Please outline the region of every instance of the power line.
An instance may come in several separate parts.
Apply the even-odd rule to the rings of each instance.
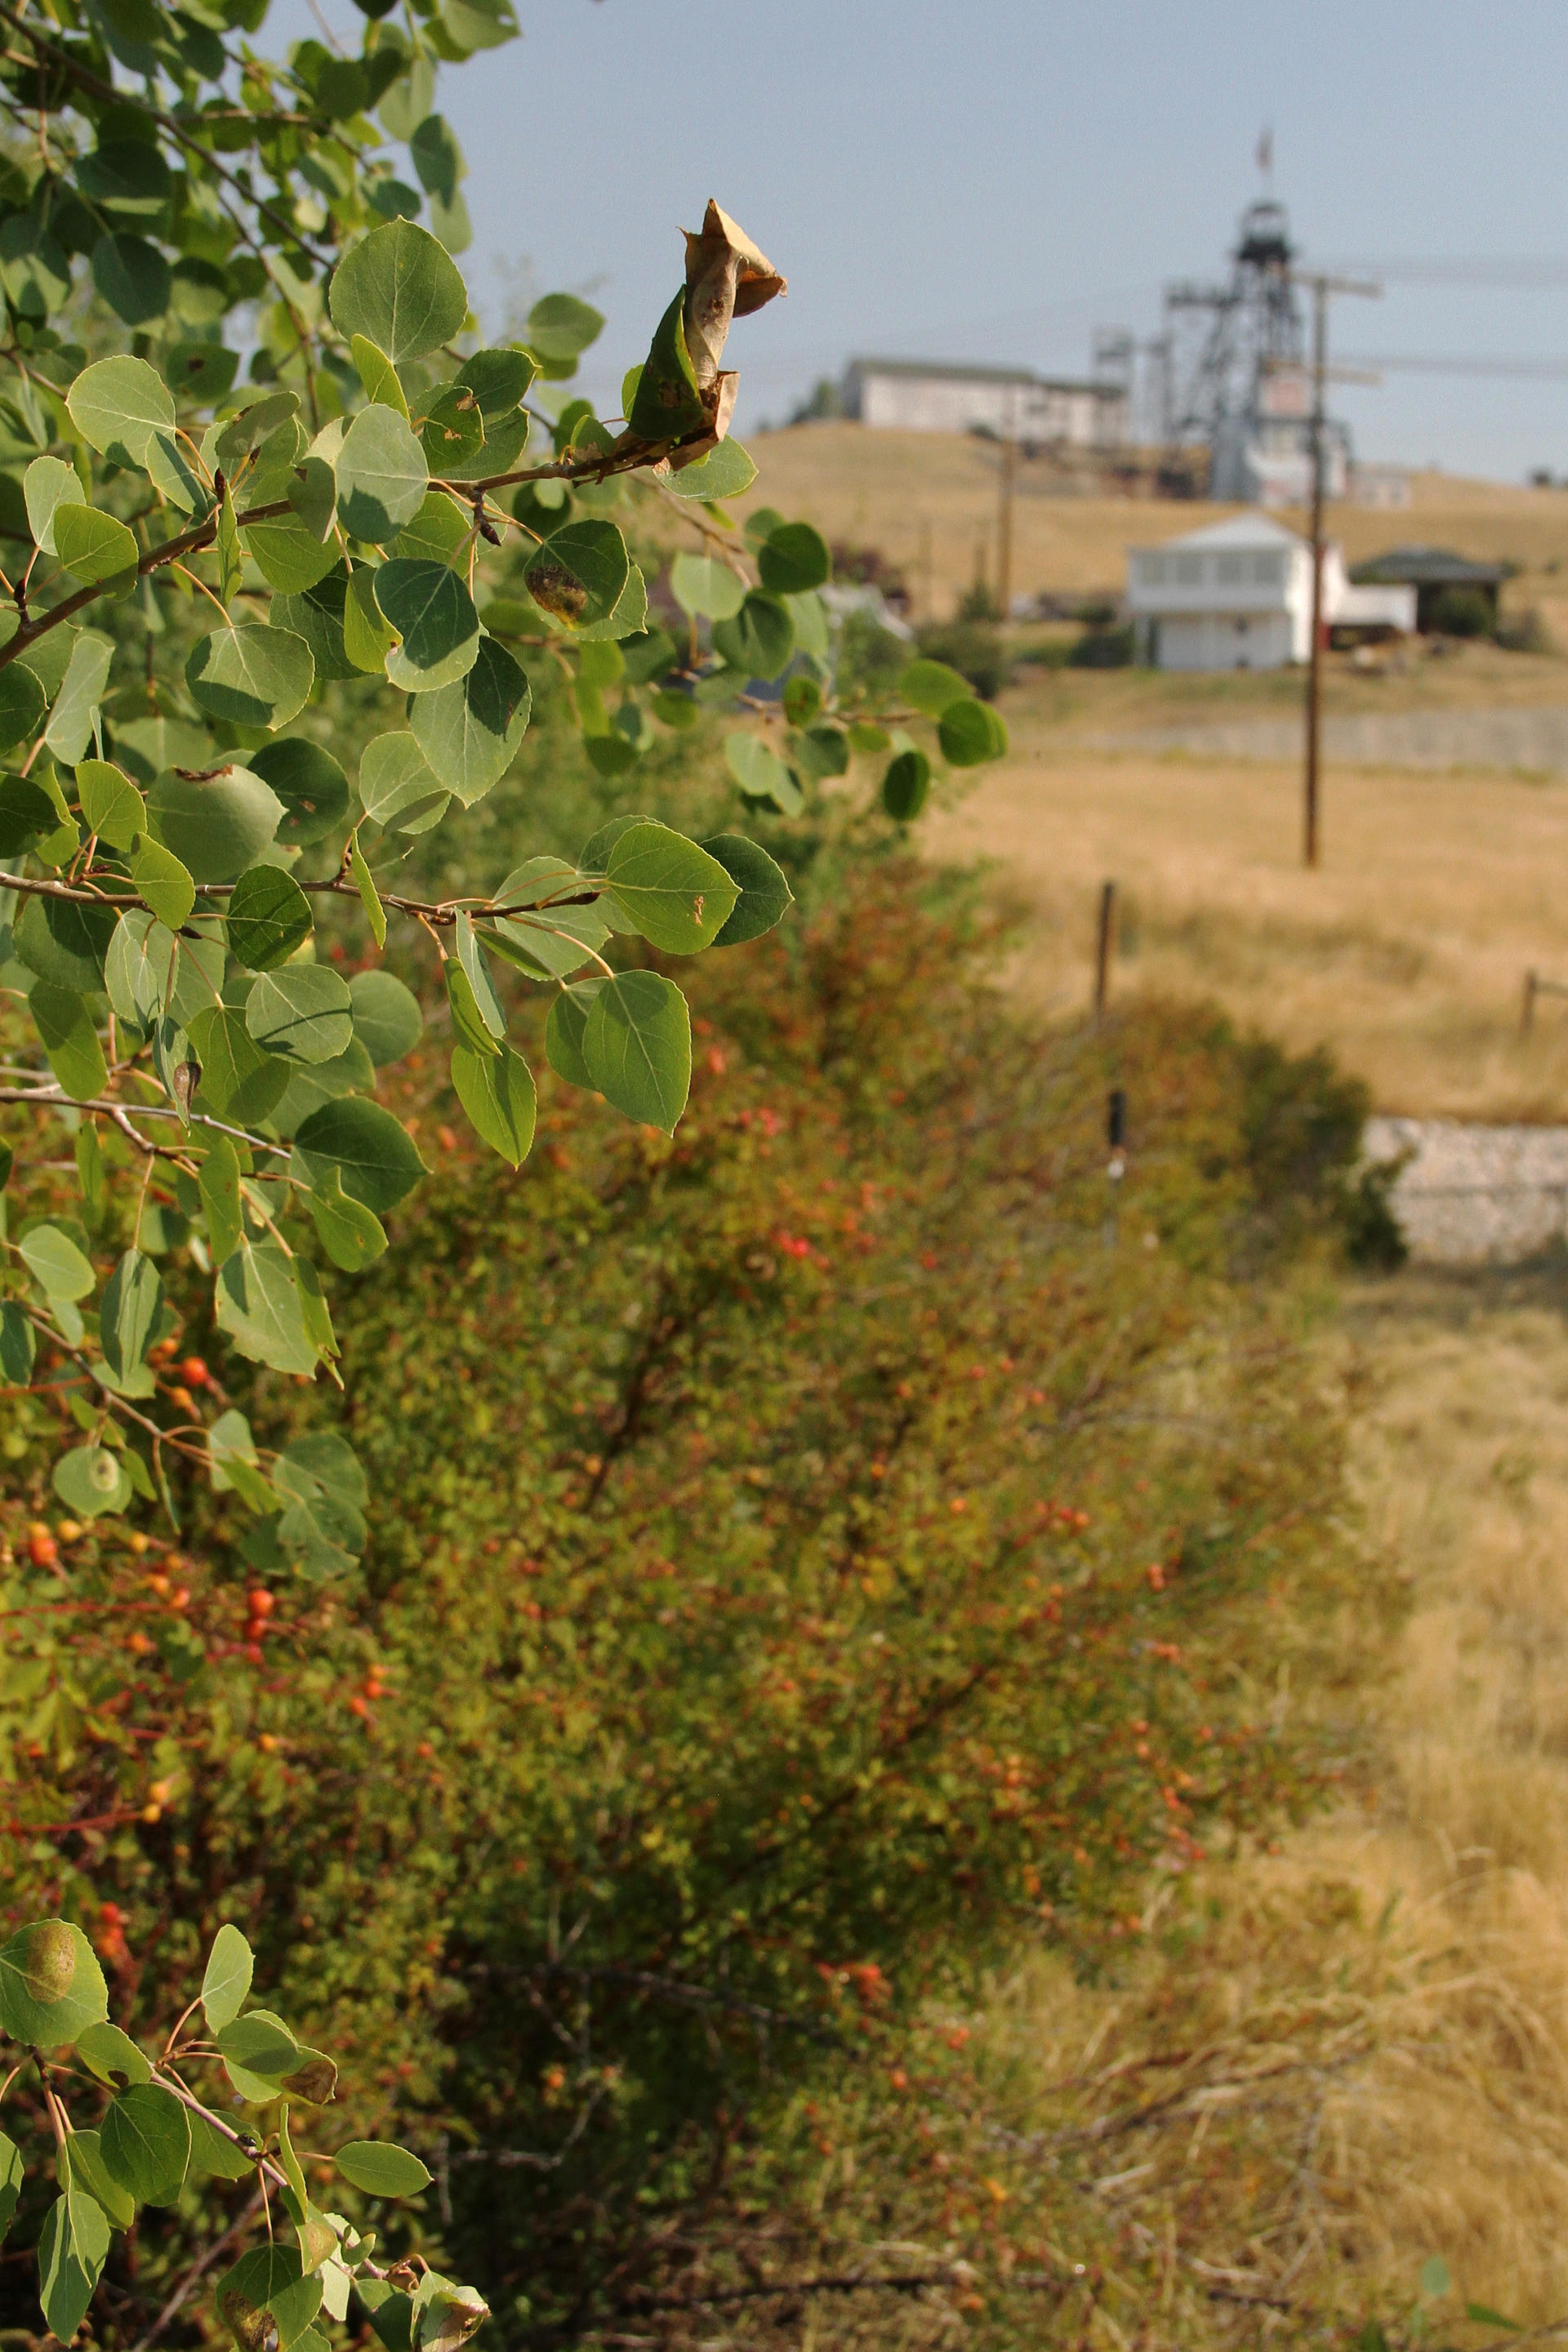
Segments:
[[[1449,285],[1508,290],[1568,290],[1568,256],[1449,257],[1424,257],[1363,258],[1334,264],[1336,268],[1372,275],[1385,280],[1413,285]]]
[[[1568,357],[1489,357],[1482,355],[1348,354],[1345,364],[1383,373],[1397,373],[1439,374],[1469,377],[1510,378],[1545,382],[1568,382]]]

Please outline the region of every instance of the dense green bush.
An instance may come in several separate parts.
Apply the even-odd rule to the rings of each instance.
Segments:
[[[1468,639],[1482,637],[1491,634],[1496,619],[1494,603],[1479,588],[1454,585],[1442,588],[1432,599],[1426,625],[1430,631],[1439,635]]]
[[[921,654],[946,664],[969,682],[978,696],[993,701],[1009,681],[1012,665],[1002,634],[994,625],[994,615],[987,612],[973,615],[966,614],[954,622],[923,626],[918,633]]]
[[[1267,1078],[1212,1021],[1150,1011],[1091,1038],[1026,1034],[976,980],[973,923],[955,903],[910,919],[918,876],[892,863],[861,868],[852,895],[698,986],[693,1107],[676,1140],[626,1129],[546,1080],[534,1160],[514,1176],[468,1141],[437,1057],[413,1056],[395,1103],[447,1180],[343,1300],[347,1426],[376,1497],[363,1571],[320,1586],[296,1577],[260,1620],[244,1596],[263,1562],[227,1498],[189,1494],[193,1528],[174,1553],[106,1525],[68,1530],[57,1569],[35,1569],[16,1515],[5,1595],[32,1679],[3,1716],[17,1840],[8,1911],[58,1906],[95,1925],[139,2034],[165,2027],[177,1976],[222,1917],[244,1927],[282,2008],[347,2059],[336,2131],[394,2126],[437,2176],[404,2242],[477,2269],[511,2342],[549,2320],[571,2334],[626,2312],[751,2197],[791,2194],[783,2110],[817,2078],[889,2051],[923,2000],[1028,1936],[1062,1939],[1087,1968],[1112,1948],[1147,1871],[1307,1792],[1311,1763],[1269,1734],[1270,1592],[1322,1577],[1338,1446],[1278,1319],[1232,1273],[1283,1245],[1275,1192],[1332,1181],[1334,1116],[1288,1109],[1331,1081],[1321,1069]],[[136,2333],[198,2224],[187,2207],[144,2228],[104,2332]],[[259,1369],[237,1399],[278,1444],[317,1418],[310,1392]],[[1130,1095],[1128,1174],[1108,1181],[1101,1121],[1111,1082]],[[12,1422],[14,1476],[42,1498],[48,1433]]]

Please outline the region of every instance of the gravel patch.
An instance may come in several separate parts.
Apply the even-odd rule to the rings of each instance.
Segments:
[[[1325,756],[1348,765],[1426,769],[1477,768],[1568,775],[1568,707],[1328,716],[1322,724]],[[1295,716],[1160,728],[1096,738],[1096,749],[1182,752],[1202,757],[1280,762],[1300,756],[1303,722]]]
[[[1377,1163],[1409,1155],[1393,1190],[1392,1203],[1415,1260],[1456,1265],[1506,1265],[1524,1262],[1558,1241],[1568,1241],[1568,1128],[1484,1125],[1448,1121],[1376,1117],[1367,1122],[1363,1146],[1368,1160]]]

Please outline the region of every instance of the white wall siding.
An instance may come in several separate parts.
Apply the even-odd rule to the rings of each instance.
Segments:
[[[1171,670],[1205,671],[1269,668],[1289,665],[1293,657],[1291,619],[1286,613],[1247,614],[1208,613],[1161,617],[1154,625],[1155,657],[1160,667]]]

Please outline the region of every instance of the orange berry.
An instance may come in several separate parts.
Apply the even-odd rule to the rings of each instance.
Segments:
[[[276,1735],[265,1732],[258,1735],[257,1743],[263,1752],[269,1754],[275,1752],[279,1745]]]
[[[191,1595],[188,1588],[182,1586],[175,1589],[169,1594],[168,1604],[173,1611],[181,1612],[187,1608],[190,1602]]]
[[[155,1645],[148,1635],[139,1630],[130,1633],[125,1646],[133,1654],[139,1656],[143,1656],[152,1653]]]
[[[197,1356],[193,1355],[185,1358],[179,1366],[181,1380],[193,1389],[206,1385],[210,1376],[205,1360]]]
[[[348,1710],[362,1720],[368,1719],[370,1713],[370,1706],[366,1698],[356,1694],[347,1701]]]
[[[186,1387],[177,1384],[171,1387],[168,1392],[170,1402],[179,1411],[189,1413],[195,1413],[195,1400]]]
[[[58,1557],[58,1549],[53,1534],[45,1532],[33,1534],[28,1540],[28,1557],[34,1567],[46,1568],[56,1566]]]
[[[258,1586],[251,1589],[247,1595],[249,1615],[254,1620],[266,1619],[273,1613],[276,1606],[276,1597],[268,1589]]]

